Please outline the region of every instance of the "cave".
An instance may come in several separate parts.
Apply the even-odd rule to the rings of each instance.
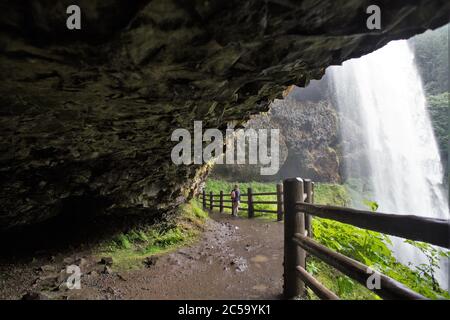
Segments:
[[[171,160],[171,150],[177,143],[171,140],[172,132],[179,127],[193,132],[195,121],[202,121],[204,128],[220,129],[224,134],[229,125],[240,129],[252,116],[268,111],[273,100],[280,99],[291,86],[306,87],[311,81],[323,78],[326,68],[377,50],[392,40],[405,39],[449,23],[450,2],[444,0],[378,1],[381,11],[381,29],[369,29],[367,8],[373,1],[259,0],[238,1],[234,0],[141,0],[132,2],[123,0],[61,0],[21,1],[5,0],[0,3],[0,72],[2,76],[0,87],[0,184],[0,238],[4,240],[14,236],[20,248],[23,232],[29,233],[29,238],[46,239],[34,243],[33,250],[62,240],[61,245],[88,239],[93,234],[107,237],[109,231],[127,227],[135,223],[172,219],[178,207],[197,195],[211,168],[210,164],[175,165]],[[66,28],[67,7],[74,4],[81,8],[81,29]]]
[[[305,86],[313,79],[320,79],[326,67],[375,50],[391,40],[405,38],[448,23],[449,4],[445,1],[391,1],[382,5],[382,30],[367,30],[366,1],[329,2],[323,1],[161,1],[109,1],[75,1],[82,9],[82,30],[67,30],[66,25],[66,7],[74,1],[40,1],[27,4],[15,1],[3,1],[1,5],[1,71],[4,77],[1,86],[1,195],[0,226],[2,230],[39,223],[62,214],[68,203],[79,207],[78,214],[136,215],[164,215],[194,195],[208,169],[201,165],[175,166],[170,162],[171,132],[176,128],[192,129],[194,120],[203,120],[204,126],[224,130],[229,122],[243,123],[253,114],[267,111],[272,100],[280,96],[289,85]]]

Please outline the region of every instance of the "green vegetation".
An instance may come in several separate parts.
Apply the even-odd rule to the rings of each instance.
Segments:
[[[445,169],[448,162],[449,131],[449,113],[450,93],[447,92],[436,95],[428,96],[427,98],[429,107],[429,111],[432,122],[433,129],[435,134]],[[446,174],[448,175],[447,169]]]
[[[330,220],[315,218],[313,222],[313,233],[316,240],[331,249],[363,263],[369,267],[382,273],[400,282],[426,297],[434,299],[443,298],[450,298],[449,293],[440,288],[434,277],[438,265],[439,257],[444,253],[427,244],[404,240],[417,247],[428,257],[429,263],[419,266],[414,270],[398,262],[388,246],[392,244],[390,238],[386,235]],[[338,272],[319,260],[312,258],[308,270],[318,278],[322,283],[335,292],[343,299],[380,299],[376,295],[350,278]],[[376,202],[365,199],[364,195],[360,195],[363,204],[375,213],[379,206]],[[320,188],[316,188],[316,203],[342,206],[342,203],[325,203],[320,196]],[[344,189],[354,192],[354,188],[348,187]],[[311,292],[311,297],[315,295]]]
[[[314,202],[318,204],[327,205],[341,206],[346,207],[351,205],[351,198],[345,186],[336,184],[320,183],[316,183],[315,187],[315,191]]]
[[[151,226],[147,226],[116,235],[113,239],[100,245],[96,253],[99,256],[111,256],[114,262],[113,269],[121,270],[136,268],[142,266],[143,260],[147,257],[152,255],[159,254],[173,250],[181,246],[194,242],[202,232],[204,224],[207,218],[207,213],[202,210],[194,199],[191,202],[180,207],[179,212],[174,221],[169,224],[165,222],[158,223]]]
[[[448,25],[432,31],[428,31],[411,39],[410,42],[415,54],[415,58],[427,95],[436,95],[448,91],[449,86],[448,79],[449,62],[448,59],[449,55],[448,36]]]
[[[448,138],[450,133],[448,129],[449,109],[449,81],[448,77],[449,71],[449,66],[448,25],[432,31],[428,31],[409,40],[412,45],[415,55],[416,64],[421,77],[427,98],[432,125],[436,136],[444,167],[447,168],[448,162]],[[448,180],[448,170],[445,170],[446,176]]]
[[[435,299],[443,297],[449,299],[450,295],[445,291],[439,288],[434,279],[433,273],[436,269],[430,271],[430,267],[437,268],[437,262],[436,258],[439,253],[434,251],[433,247],[423,244],[419,244],[426,247],[425,251],[434,257],[433,264],[419,266],[418,270],[413,270],[397,261],[388,246],[391,243],[389,237],[379,233],[362,229],[330,220],[322,219],[313,219],[313,232],[315,239],[329,248],[361,262],[375,270],[377,270],[409,287],[415,291],[429,298]],[[331,268],[313,258],[314,265],[318,265],[316,273],[314,270],[308,269],[332,290],[339,294],[342,299],[372,299],[377,297],[374,294],[352,280],[335,271]]]
[[[429,264],[420,266],[413,270],[397,261],[389,248],[390,238],[377,232],[369,231],[331,220],[315,218],[313,222],[313,233],[316,240],[329,248],[361,262],[372,268],[381,272],[400,282],[426,297],[434,299],[443,298],[450,299],[450,294],[439,287],[434,279],[434,273],[437,267],[437,258],[442,254],[432,247],[424,243],[410,242],[420,248],[429,258]],[[380,299],[376,295],[366,288],[323,262],[313,257],[308,257],[307,269],[323,284],[344,299]],[[315,188],[315,203],[320,204],[342,206],[352,206],[349,188],[341,185],[316,183]],[[249,182],[239,184],[242,193],[246,193],[247,187],[252,187],[253,192],[275,192],[275,182],[269,183]],[[222,189],[225,193],[230,192],[235,183],[213,180],[208,180],[206,187],[207,192],[219,193]],[[374,212],[378,209],[378,203],[364,199],[361,201]],[[257,214],[257,217],[275,219],[277,215],[267,214]],[[259,205],[260,208],[275,210],[276,205]],[[310,291],[310,298],[316,299],[315,295]],[[269,196],[261,197],[261,199],[267,200]],[[248,212],[241,212],[244,217]],[[270,198],[275,200],[275,196]]]
[[[439,256],[443,256],[443,252],[438,250],[427,244],[404,240],[417,247],[428,257],[429,263],[419,266],[414,270],[398,262],[388,246],[392,244],[390,238],[386,235],[330,220],[315,218],[313,222],[313,235],[316,240],[331,249],[363,263],[369,267],[382,273],[400,282],[426,297],[434,299],[443,298],[450,298],[450,294],[440,288],[434,277],[435,272],[438,267]],[[319,279],[322,283],[335,292],[343,299],[380,299],[376,295],[350,278],[338,272],[317,259],[312,258],[308,270]],[[371,210],[375,212],[379,208],[377,203],[363,198],[362,202]],[[321,201],[321,197],[317,194],[317,199],[316,203],[342,205],[338,203],[325,203]],[[316,192],[320,193],[320,188],[316,188]],[[311,297],[315,295],[311,292]]]

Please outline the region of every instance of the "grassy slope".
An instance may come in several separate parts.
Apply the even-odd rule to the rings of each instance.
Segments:
[[[207,218],[207,213],[200,208],[195,200],[180,207],[179,212],[176,219],[169,224],[165,223],[156,224],[151,226],[144,226],[140,229],[132,230],[126,233],[122,233],[117,235],[111,240],[100,245],[96,253],[99,256],[111,256],[114,262],[113,269],[118,270],[134,269],[142,266],[143,260],[147,257],[152,255],[164,253],[175,249],[181,246],[189,244],[195,241],[201,233],[205,222]]]

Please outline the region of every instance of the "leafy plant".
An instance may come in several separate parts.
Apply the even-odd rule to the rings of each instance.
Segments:
[[[436,279],[435,275],[437,271],[440,267],[439,263],[442,258],[450,258],[450,251],[445,251],[434,246],[426,243],[416,241],[408,240],[403,241],[419,249],[422,253],[427,259],[428,263],[423,263],[416,266],[415,267],[419,272],[421,276],[426,278],[433,283],[433,290],[440,292],[440,288],[439,284]],[[411,262],[409,266],[412,266]]]
[[[402,283],[421,294],[429,298],[435,299],[443,297],[449,299],[450,297],[449,293],[441,289],[434,277],[434,273],[438,265],[438,260],[440,256],[448,256],[448,253],[441,251],[430,245],[423,243],[411,242],[420,247],[423,252],[429,259],[429,263],[418,266],[416,270],[404,265],[397,261],[388,245],[392,245],[390,237],[380,233],[359,228],[331,220],[314,218],[313,223],[313,232],[315,239],[329,248],[361,262],[370,267]],[[339,278],[335,278],[336,285],[331,284],[333,289],[344,299],[372,299],[377,298],[365,288],[362,290],[360,285],[349,279],[345,280]],[[372,211],[378,210],[378,203],[366,199],[364,202]],[[329,272],[325,272],[329,278],[334,274]],[[327,268],[333,269],[327,265],[322,271]]]
[[[378,203],[370,200],[364,199],[363,202],[371,211],[376,212],[379,207]]]
[[[347,294],[352,293],[354,288],[355,282],[349,278],[348,277],[340,276],[337,279],[338,291],[338,295],[342,296],[343,295]]]

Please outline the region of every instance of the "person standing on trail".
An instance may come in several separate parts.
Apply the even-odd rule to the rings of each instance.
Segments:
[[[235,185],[233,190],[231,191],[232,209],[232,215],[237,217],[239,208],[240,200],[240,193],[239,186],[237,185]]]

